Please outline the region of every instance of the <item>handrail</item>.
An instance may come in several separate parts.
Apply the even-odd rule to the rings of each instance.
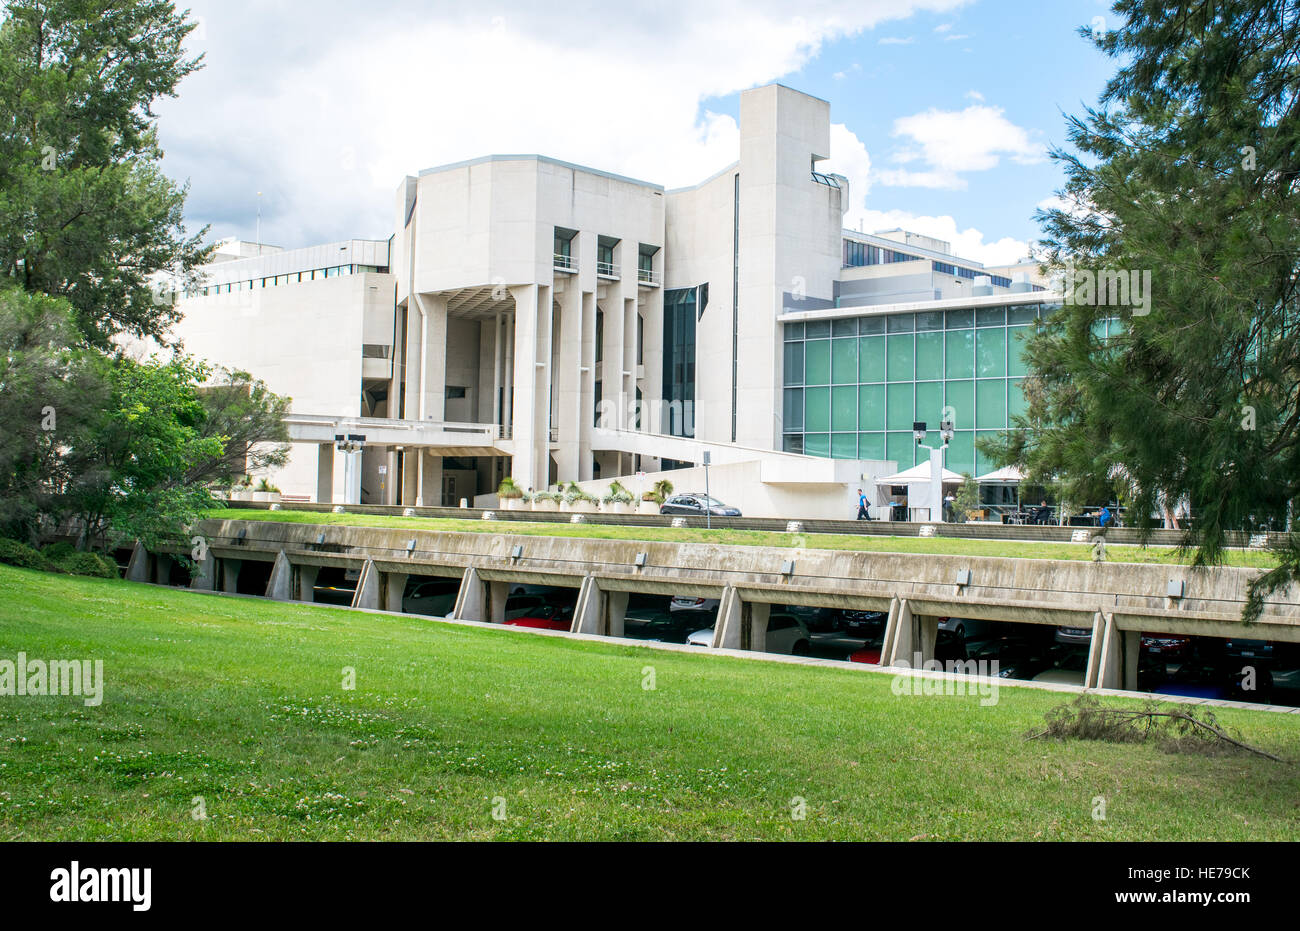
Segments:
[[[574,258],[570,255],[566,255],[557,252],[553,256],[553,268],[566,271],[576,271],[577,267]]]
[[[620,276],[619,266],[611,262],[597,261],[597,275],[605,277],[616,278]]]

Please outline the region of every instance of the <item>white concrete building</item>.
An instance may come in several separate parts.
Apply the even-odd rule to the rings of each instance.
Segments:
[[[615,477],[666,470],[692,482],[696,473],[676,471],[713,453],[717,494],[754,516],[851,517],[855,487],[914,463],[887,434],[896,428],[903,395],[889,388],[889,423],[865,420],[873,373],[839,364],[849,342],[835,339],[836,377],[806,388],[805,360],[830,359],[832,320],[852,321],[855,360],[874,332],[858,318],[917,313],[912,304],[1024,303],[1037,286],[950,256],[947,244],[900,231],[869,236],[842,229],[848,181],[817,169],[829,153],[830,104],[782,86],[770,85],[742,93],[738,161],[693,187],[677,190],[535,155],[495,155],[426,170],[400,181],[393,202],[393,235],[387,242],[351,241],[292,251],[229,242],[208,270],[207,287],[184,298],[177,334],[197,356],[250,371],[292,399],[293,460],[274,480],[287,495],[322,501],[433,505],[490,504],[504,475],[535,491],[569,479],[602,487]],[[842,417],[848,385],[853,385],[853,424]],[[908,427],[920,409],[915,389],[907,401]]]

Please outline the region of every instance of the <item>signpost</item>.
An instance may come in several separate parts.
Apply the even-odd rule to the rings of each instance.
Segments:
[[[706,485],[706,499],[705,503],[706,519],[706,528],[711,529],[711,496],[709,486],[709,467],[711,463],[711,453],[707,450],[703,452],[703,464],[705,473]]]

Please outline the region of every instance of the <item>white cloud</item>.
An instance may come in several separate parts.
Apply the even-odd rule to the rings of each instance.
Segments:
[[[910,36],[905,38],[895,37],[887,37],[879,39],[877,44],[884,45],[909,45],[914,43],[915,38]]]
[[[954,217],[946,215],[936,216],[918,215],[898,210],[882,211],[862,209],[845,216],[845,224],[850,228],[873,232],[900,228],[949,242],[955,255],[982,263],[987,266],[1007,265],[1026,259],[1030,252],[1030,243],[1006,236],[994,241],[986,241],[984,232],[974,227],[961,229]]]
[[[954,23],[944,23],[934,27],[934,32],[939,33],[944,33],[950,31],[953,27]]]
[[[1045,147],[1037,139],[1037,133],[1017,126],[1006,119],[1001,108],[974,104],[960,111],[943,111],[932,108],[924,112],[895,120],[892,136],[907,140],[904,147],[894,152],[893,161],[899,165],[920,161],[926,166],[923,171],[897,170],[880,172],[880,183],[893,186],[915,186],[931,188],[964,189],[967,182],[961,175],[969,172],[989,170],[997,166],[1004,155],[1019,164],[1035,164],[1045,159]]]
[[[965,96],[969,99],[974,100],[981,103],[985,101],[984,95],[978,91],[973,89],[968,91]]]
[[[971,37],[967,34],[949,34],[944,37],[945,42],[964,40]]]
[[[703,109],[702,102],[793,73],[817,55],[824,43],[921,11],[950,12],[968,0],[808,0],[793,17],[779,0],[724,0],[710,5],[691,0],[615,5],[575,0],[560,13],[516,0],[485,9],[471,2],[442,3],[425,8],[392,0],[372,0],[362,7],[339,0],[319,0],[308,17],[298,7],[241,0],[194,0],[204,31],[191,45],[207,55],[207,68],[183,82],[179,99],[159,105],[168,173],[194,182],[187,212],[196,223],[213,222],[213,234],[252,236],[258,189],[264,192],[262,233],[267,242],[295,246],[350,236],[387,236],[392,230],[394,193],[403,176],[427,167],[492,153],[540,153],[671,186],[696,183],[737,156],[737,129],[733,118]]]

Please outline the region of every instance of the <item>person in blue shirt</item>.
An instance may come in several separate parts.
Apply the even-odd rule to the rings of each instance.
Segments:
[[[868,509],[869,507],[866,496],[860,488],[858,490],[858,507],[857,520],[871,520]]]
[[[1099,513],[1099,526],[1104,529],[1110,525],[1112,521],[1112,514],[1108,507],[1104,505]]]

